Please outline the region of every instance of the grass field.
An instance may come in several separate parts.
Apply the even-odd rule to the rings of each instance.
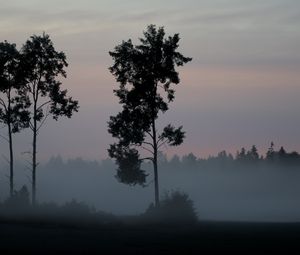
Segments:
[[[300,254],[300,223],[247,223],[213,222],[201,222],[192,226],[188,226],[133,224],[119,223],[100,226],[86,225],[67,225],[43,222],[36,223],[28,222],[4,222],[2,221],[0,225],[0,254],[97,254]]]

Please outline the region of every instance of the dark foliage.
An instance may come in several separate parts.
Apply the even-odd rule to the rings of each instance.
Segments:
[[[155,207],[152,203],[143,216],[146,221],[158,223],[163,224],[189,224],[197,222],[197,215],[194,206],[193,202],[188,195],[184,193],[179,191],[174,191],[176,192],[166,193],[164,198],[160,202],[160,207]]]
[[[109,69],[119,83],[119,88],[114,90],[115,95],[119,98],[119,102],[123,107],[122,111],[115,116],[111,116],[108,125],[108,132],[119,141],[111,145],[108,151],[110,156],[115,159],[118,165],[117,176],[119,181],[129,184],[144,184],[146,180],[146,173],[140,168],[142,160],[138,148],[143,148],[146,152],[150,152],[150,157],[144,158],[153,162],[155,180],[156,202],[158,204],[158,189],[157,156],[158,150],[162,145],[167,144],[171,146],[176,146],[182,144],[184,137],[184,133],[182,127],[176,128],[170,125],[164,128],[160,135],[157,133],[156,122],[159,112],[163,113],[167,111],[169,107],[168,103],[174,101],[175,91],[172,86],[181,82],[175,67],[183,65],[191,60],[177,51],[178,45],[180,39],[178,34],[166,38],[164,28],[157,28],[153,25],[149,25],[144,33],[139,45],[133,45],[132,40],[124,41],[108,54],[113,58],[114,63]]]
[[[23,93],[31,97],[32,103],[36,103],[36,112],[32,112],[34,120],[41,122],[46,115],[51,114],[54,119],[57,120],[59,116],[66,116],[70,118],[73,112],[78,110],[78,101],[72,99],[72,97],[67,97],[67,90],[61,90],[61,83],[58,79],[59,76],[66,78],[66,73],[65,69],[68,65],[65,54],[61,52],[56,51],[49,35],[44,33],[42,36],[33,35],[23,46],[21,50],[21,63],[23,71],[23,74],[26,78],[26,85],[23,91]],[[37,105],[38,102],[44,98],[48,100]]]
[[[26,210],[29,208],[30,204],[30,200],[29,196],[30,196],[29,192],[26,186],[25,185],[18,191],[14,191],[14,192],[13,196],[9,197],[4,203],[4,207],[6,207],[10,209],[11,210]]]
[[[169,145],[174,146],[180,145],[182,143],[185,136],[183,131],[182,130],[182,126],[176,129],[176,128],[169,124],[164,129],[162,133],[159,137],[159,140],[164,140],[168,141]]]
[[[61,116],[71,117],[73,113],[78,111],[78,102],[67,96],[67,90],[62,89],[59,77],[66,78],[66,73],[65,69],[68,65],[66,61],[65,53],[56,51],[48,34],[43,33],[42,36],[33,35],[23,46],[21,50],[21,59],[20,61],[23,77],[25,77],[25,85],[20,89],[19,93],[23,96],[29,99],[32,106],[30,110],[30,121],[29,126],[32,131],[33,136],[32,149],[32,202],[35,203],[36,199],[36,169],[38,164],[36,154],[37,156],[37,136],[41,127],[45,124],[47,117],[51,115],[56,120]]]
[[[38,225],[55,225],[75,227],[83,226],[87,226],[91,227],[106,224],[119,224],[120,221],[114,215],[102,211],[98,211],[84,203],[76,201],[75,199],[60,206],[54,203],[45,203],[32,205],[30,202],[29,193],[26,187],[24,185],[17,193],[16,191],[13,197],[9,198],[2,204],[0,204],[0,223],[4,221],[7,222],[15,222]]]
[[[121,182],[124,183],[131,185],[141,184],[141,185],[145,183],[147,174],[146,174],[144,170],[141,169],[141,161],[139,158],[138,151],[134,149],[128,149],[130,148],[124,149],[121,153],[118,147],[118,150],[112,150],[109,152],[114,152],[114,155],[110,154],[112,156],[110,157],[115,157],[118,166],[116,178]],[[120,153],[117,156],[116,153]],[[113,144],[112,147],[114,146]]]
[[[29,126],[29,113],[26,109],[31,105],[28,97],[20,95],[19,91],[23,86],[25,81],[24,77],[21,77],[21,71],[20,60],[21,56],[15,45],[5,41],[0,43],[0,91],[2,95],[0,99],[0,121],[7,125],[11,125],[12,133],[16,133],[20,131],[20,130]]]
[[[19,93],[25,83],[25,79],[21,74],[20,56],[21,56],[15,44],[11,44],[6,41],[0,43],[0,91],[1,95],[0,100],[0,123],[3,123],[7,129],[7,137],[1,135],[8,143],[9,150],[10,180],[10,195],[12,198],[14,191],[14,162],[13,139],[13,134],[20,132],[20,130],[29,127],[29,113],[28,109],[30,106],[29,98],[25,95]]]

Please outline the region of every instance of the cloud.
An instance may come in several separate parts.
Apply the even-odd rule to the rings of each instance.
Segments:
[[[101,24],[110,22],[110,17],[109,13],[104,12],[96,10],[65,10],[43,9],[35,9],[16,7],[5,7],[0,9],[0,19],[1,23],[0,30],[3,31],[17,30],[17,31],[40,30],[50,30],[59,32],[63,29],[65,33],[70,33],[71,31],[78,32],[83,31],[87,31],[96,26],[101,27]]]
[[[133,5],[127,5],[109,4],[102,0],[102,5],[92,1],[85,3],[75,4],[71,6],[71,2],[67,5],[54,5],[50,8],[49,3],[47,8],[42,4],[23,6],[14,6],[8,3],[0,8],[0,12],[1,30],[10,29],[14,28],[20,30],[27,28],[39,28],[43,27],[60,30],[61,28],[74,30],[79,31],[89,30],[93,27],[109,24],[113,27],[144,23],[144,25],[152,23],[168,24],[183,27],[200,27],[206,30],[213,28],[229,30],[244,30],[250,29],[258,30],[264,28],[268,28],[279,29],[299,25],[300,21],[300,3],[292,0],[254,1],[249,2],[232,0],[230,1],[217,1],[212,3],[205,0],[201,1],[190,1],[185,4],[175,2],[175,4],[161,3],[155,2],[150,6],[142,3]]]
[[[231,5],[228,0],[228,4],[204,9],[186,9],[181,14],[176,16],[175,22],[184,26],[199,26],[209,28],[213,26],[222,29],[226,28],[227,30],[234,29],[249,29],[249,28],[258,30],[266,27],[275,29],[282,28],[293,25],[299,25],[300,21],[300,2],[290,1],[267,1],[261,2],[254,1],[250,4],[240,1],[235,5],[233,5],[234,1],[231,1]]]
[[[161,17],[162,13],[155,11],[146,11],[142,12],[139,12],[129,13],[120,16],[115,19],[116,21],[127,22],[146,22],[150,20],[156,19],[160,17]]]

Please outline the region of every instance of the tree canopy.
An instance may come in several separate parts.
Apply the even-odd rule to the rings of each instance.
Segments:
[[[23,84],[24,80],[20,74],[20,54],[15,45],[5,41],[0,43],[0,91],[3,95],[0,99],[0,121],[6,125],[10,124],[12,133],[18,132],[23,128],[28,127],[29,115],[27,109],[30,105],[28,98],[18,93]]]
[[[165,113],[169,107],[169,103],[173,101],[175,97],[175,92],[173,85],[178,84],[180,81],[176,67],[181,66],[190,61],[191,58],[186,57],[177,51],[180,39],[179,34],[166,37],[165,32],[163,27],[158,28],[154,25],[149,25],[144,33],[139,45],[134,45],[130,39],[115,47],[114,51],[108,52],[115,62],[109,69],[120,85],[114,92],[123,108],[116,116],[111,116],[108,124],[109,128],[108,130],[118,141],[110,146],[109,151],[110,157],[115,158],[119,167],[117,171],[117,178],[122,182],[130,184],[144,184],[146,180],[146,172],[140,168],[142,159],[138,148],[142,148],[150,153],[150,157],[143,158],[153,161],[154,167],[154,171],[157,193],[156,195],[158,200],[157,154],[158,150],[162,145],[167,144],[171,146],[176,146],[181,144],[185,136],[182,127],[176,128],[169,123],[159,134],[156,125],[156,121],[160,112]]]
[[[24,83],[24,77],[20,73],[21,70],[20,65],[20,54],[15,45],[5,41],[0,43],[0,92],[2,95],[0,98],[0,121],[7,129],[7,135],[0,135],[5,140],[8,142],[9,150],[9,158],[10,172],[9,176],[10,184],[10,196],[14,196],[14,163],[13,140],[13,134],[20,132],[20,130],[29,126],[29,113],[28,109],[30,106],[30,102],[27,96],[19,93]]]
[[[58,77],[66,78],[66,73],[65,69],[68,65],[66,58],[65,53],[56,51],[49,35],[44,33],[40,36],[34,35],[29,38],[23,46],[21,50],[21,60],[23,75],[26,79],[25,86],[22,87],[21,94],[27,96],[30,100],[32,106],[30,110],[31,115],[30,128],[33,134],[32,165],[32,200],[35,204],[36,184],[36,168],[38,164],[36,159],[37,149],[37,136],[40,130],[48,116],[52,116],[56,121],[60,115],[61,116],[71,117],[73,113],[78,111],[78,102],[71,97],[67,97],[67,90],[63,90],[61,87],[62,84]]]

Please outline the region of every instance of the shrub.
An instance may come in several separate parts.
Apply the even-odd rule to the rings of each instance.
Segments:
[[[14,191],[14,192],[13,196],[8,198],[4,203],[4,206],[11,209],[15,208],[16,209],[28,209],[28,208],[30,205],[30,200],[29,195],[30,195],[28,190],[26,186],[25,185],[18,191]]]
[[[170,193],[166,193],[164,197],[161,201],[159,207],[155,207],[152,203],[147,210],[143,215],[146,220],[154,221],[160,223],[182,224],[193,223],[197,221],[197,215],[195,210],[193,201],[189,197],[187,194],[179,191],[175,191]]]
[[[90,215],[94,213],[95,213],[95,209],[89,206],[83,202],[78,202],[77,200],[73,199],[71,201],[64,204],[61,208],[61,209],[63,213],[75,216],[86,215]]]

